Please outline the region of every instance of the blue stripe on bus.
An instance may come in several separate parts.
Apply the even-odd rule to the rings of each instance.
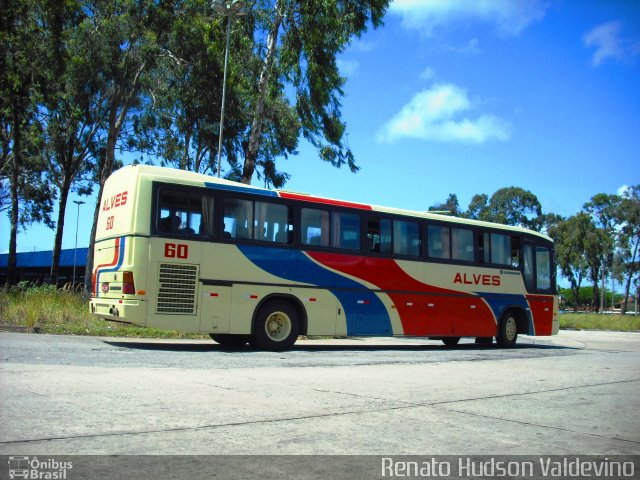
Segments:
[[[257,195],[272,197],[278,197],[278,194],[274,191],[267,190],[240,186],[223,184],[221,183],[205,182],[205,186],[208,188],[221,190],[234,192],[239,193],[247,193]]]
[[[95,292],[97,297],[99,297],[100,291],[99,292],[100,284],[100,275],[103,273],[114,272],[119,270],[123,264],[125,247],[125,236],[121,236],[119,240],[120,240],[118,248],[119,248],[118,257],[117,263],[113,266],[108,268],[103,268],[99,269],[96,275],[96,288]]]
[[[384,305],[378,296],[356,281],[320,266],[300,251],[294,250],[245,245],[237,245],[241,252],[258,267],[273,275],[292,281],[315,285],[328,290],[337,297],[344,309],[347,326],[347,335],[393,335],[390,317]]]
[[[528,334],[535,335],[535,329],[530,309],[527,300],[524,295],[512,294],[506,294],[483,292],[473,292],[485,300],[492,310],[497,321],[499,321],[501,315],[506,308],[516,306],[522,308],[527,314],[529,329]]]

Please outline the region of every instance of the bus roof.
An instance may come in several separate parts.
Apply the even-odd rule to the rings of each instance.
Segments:
[[[265,196],[284,198],[329,205],[345,207],[419,218],[456,224],[473,226],[524,233],[552,242],[551,238],[541,233],[525,228],[452,216],[439,213],[417,211],[346,201],[283,190],[271,190],[260,187],[240,183],[199,173],[163,167],[144,165],[128,165],[113,173],[117,177],[121,175],[133,175],[164,182],[190,185]]]

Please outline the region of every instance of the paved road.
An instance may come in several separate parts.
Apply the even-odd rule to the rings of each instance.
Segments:
[[[145,454],[369,454],[378,455],[565,454],[640,454],[640,333],[567,332],[555,337],[520,337],[517,349],[506,350],[463,343],[451,350],[439,342],[419,339],[300,340],[292,351],[281,353],[259,352],[248,349],[226,350],[208,341],[160,341],[0,333],[0,455]]]

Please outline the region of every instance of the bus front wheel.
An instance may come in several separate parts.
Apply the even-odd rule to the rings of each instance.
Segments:
[[[291,347],[297,339],[300,329],[299,313],[290,303],[280,300],[273,300],[262,306],[256,315],[251,343],[257,348],[272,351],[282,351]]]
[[[516,343],[518,332],[518,324],[516,314],[513,310],[505,312],[500,320],[496,337],[496,341],[499,347],[506,348],[512,348]]]

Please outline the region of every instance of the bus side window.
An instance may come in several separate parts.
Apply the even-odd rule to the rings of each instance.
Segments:
[[[224,238],[231,238],[251,239],[253,236],[253,201],[228,198],[224,202]]]
[[[433,258],[448,259],[450,258],[450,236],[449,227],[434,225],[428,225],[428,236],[427,240],[428,244],[428,255]]]
[[[534,289],[534,265],[533,248],[531,245],[525,244],[523,249],[524,265],[524,277],[526,288],[530,291]]]
[[[332,220],[331,225],[331,246],[337,248],[352,250],[359,250],[361,245],[360,240],[360,218],[358,215],[340,212],[332,212],[331,216]]]
[[[301,241],[304,245],[328,247],[330,235],[329,218],[329,212],[326,210],[307,208],[301,208]]]
[[[551,290],[551,255],[549,249],[541,246],[536,246],[536,286],[538,290]]]
[[[491,233],[491,263],[502,265],[511,265],[511,237],[501,234]]]
[[[254,239],[263,241],[286,244],[292,243],[292,239],[293,229],[291,208],[285,205],[262,202],[255,202],[255,216]]]
[[[386,219],[382,219],[378,217],[369,217],[367,225],[367,232],[368,250],[372,252],[381,253],[392,253],[392,225],[391,220]]]
[[[396,255],[420,256],[421,245],[420,230],[420,225],[415,222],[397,220],[393,220],[393,250]]]
[[[452,257],[454,260],[473,261],[474,259],[473,232],[469,229],[457,228],[452,228],[451,234],[452,252]]]

